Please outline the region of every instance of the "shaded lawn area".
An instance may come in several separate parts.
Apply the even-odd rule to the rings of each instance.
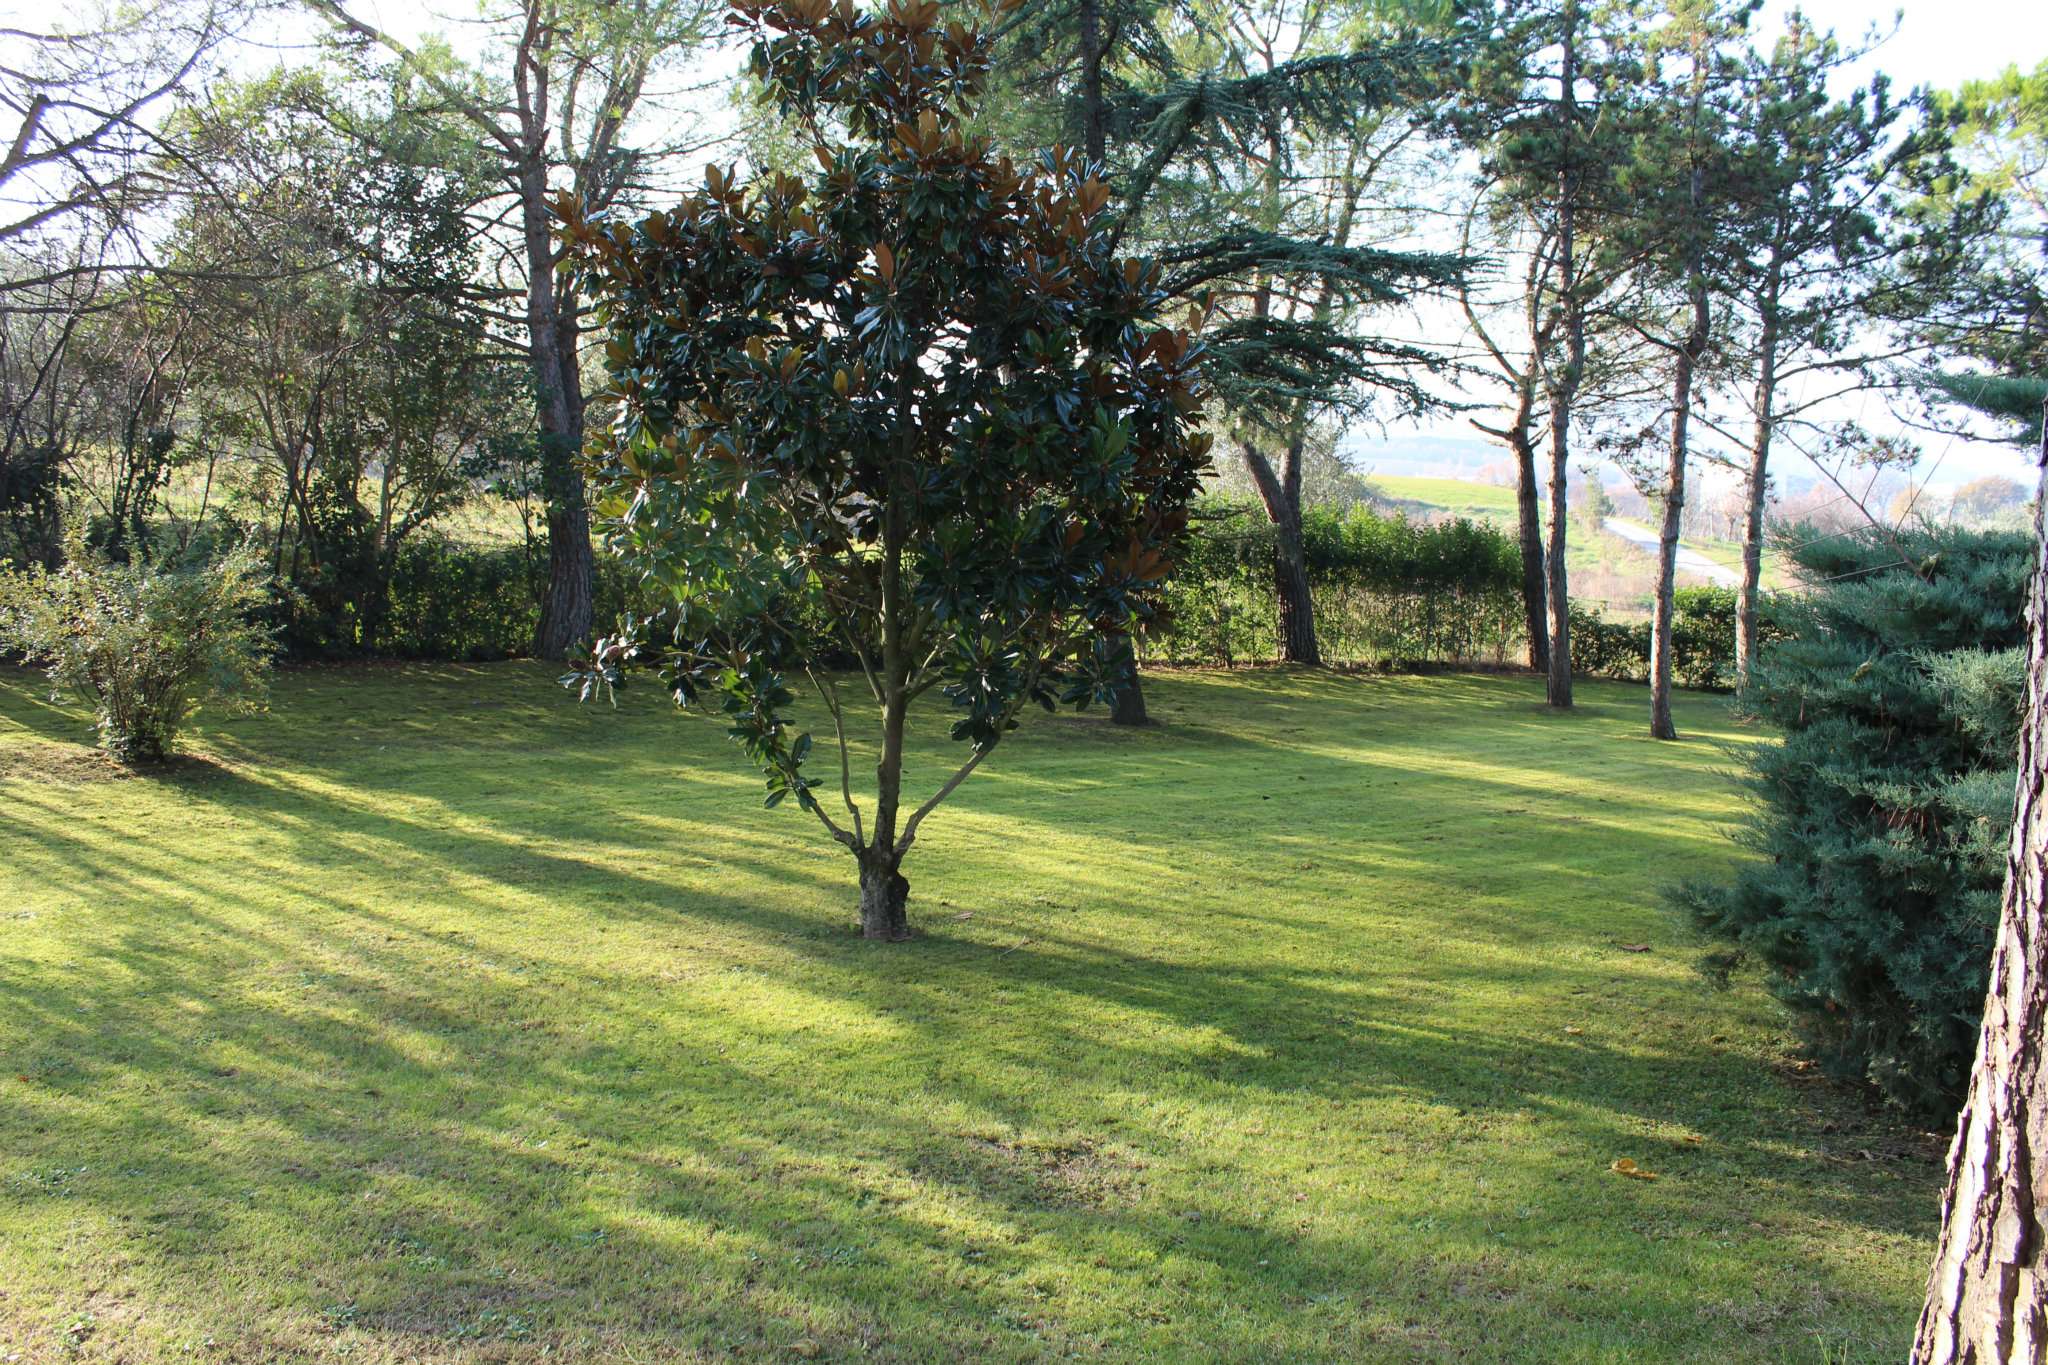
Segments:
[[[579,710],[539,665],[312,669],[285,675],[267,716],[207,721],[175,777],[121,778],[83,750],[84,724],[20,671],[0,678],[0,1345],[33,1360],[357,1361],[982,1360],[1880,1360],[1903,1354],[1930,1250],[1939,1151],[1793,1066],[1784,1018],[1752,982],[1717,994],[1691,968],[1703,945],[1653,894],[1666,878],[1726,864],[1725,824],[1739,809],[1725,745],[1748,739],[1717,698],[1681,697],[1682,744],[1647,741],[1641,689],[1584,683],[1577,715],[1548,714],[1534,679],[1189,673],[1153,680],[1156,731],[1119,732],[1095,716],[1035,719],[929,823],[911,860],[913,944],[855,939],[853,865],[796,810],[762,811],[759,784],[714,722],[677,718],[650,688]],[[911,780],[926,790],[956,754],[928,714]],[[1622,1156],[1662,1175],[1651,1183],[1609,1171]]]

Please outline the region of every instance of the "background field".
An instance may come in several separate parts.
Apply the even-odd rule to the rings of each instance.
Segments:
[[[1035,720],[932,822],[909,867],[918,942],[883,948],[853,939],[850,864],[790,810],[770,812],[715,724],[677,719],[647,690],[579,710],[534,665],[298,670],[282,679],[270,715],[203,724],[191,759],[167,780],[122,777],[89,753],[81,714],[49,703],[28,674],[0,674],[0,1356],[121,1361],[1228,1360],[1530,1360],[1881,1360],[1902,1355],[1929,1254],[1939,1150],[1792,1063],[1781,1017],[1752,983],[1717,994],[1691,968],[1701,946],[1654,894],[1665,878],[1726,863],[1727,745],[1749,740],[1716,699],[1681,698],[1682,744],[1645,740],[1641,689],[1585,684],[1578,714],[1551,715],[1531,679],[1188,674],[1154,680],[1155,731],[1117,732],[1093,716]],[[927,718],[912,781],[932,782],[948,748]],[[1630,1181],[1608,1168],[1625,1156],[1662,1178]]]

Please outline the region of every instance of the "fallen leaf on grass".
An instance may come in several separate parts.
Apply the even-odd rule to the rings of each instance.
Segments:
[[[1650,945],[1646,944],[1621,944],[1619,946],[1622,951],[1633,953],[1646,953],[1650,951]]]
[[[1616,1173],[1633,1179],[1648,1180],[1655,1180],[1659,1178],[1657,1174],[1640,1168],[1632,1158],[1620,1158],[1611,1163],[1610,1169]]]
[[[1566,1026],[1563,1030],[1565,1034],[1575,1036],[1582,1035],[1584,1031],[1582,1027],[1576,1026]]]

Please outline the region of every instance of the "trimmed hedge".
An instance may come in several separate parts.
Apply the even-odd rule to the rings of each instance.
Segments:
[[[1737,594],[1733,588],[1705,586],[1678,589],[1674,592],[1673,675],[1677,687],[1717,691],[1731,691],[1736,684],[1734,647]],[[1627,681],[1648,682],[1652,624],[1648,620],[1627,623],[1607,621],[1598,609],[1572,606],[1572,658],[1576,671]],[[1786,637],[1783,604],[1772,594],[1760,594],[1758,609],[1759,648]]]
[[[1461,519],[1425,524],[1356,507],[1344,515],[1314,509],[1304,517],[1303,536],[1319,644],[1331,663],[1382,666],[1446,662],[1505,663],[1520,645],[1519,551],[1512,539],[1489,525]],[[1169,619],[1145,644],[1145,657],[1168,662],[1230,665],[1269,660],[1279,653],[1274,587],[1278,538],[1264,515],[1211,504],[1205,509],[1192,546],[1168,595]]]

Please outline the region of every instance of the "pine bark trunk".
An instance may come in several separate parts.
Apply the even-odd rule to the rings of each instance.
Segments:
[[[1241,456],[1275,532],[1274,584],[1278,651],[1281,662],[1320,666],[1320,650],[1315,630],[1313,600],[1301,530],[1301,467],[1305,430],[1296,430],[1283,454],[1281,467],[1277,472],[1265,455],[1249,442],[1240,442]]]
[[[1709,340],[1710,304],[1705,282],[1696,279],[1692,288],[1692,327],[1676,351],[1672,394],[1673,410],[1667,462],[1650,651],[1651,736],[1661,740],[1677,739],[1671,706],[1674,636],[1676,558],[1681,536],[1686,489],[1690,409],[1697,363]]]
[[[594,556],[582,475],[578,467],[584,436],[584,405],[578,361],[579,324],[574,298],[559,286],[555,268],[555,251],[546,204],[546,165],[536,154],[520,174],[523,237],[528,271],[527,323],[539,429],[539,457],[549,543],[549,569],[534,646],[537,656],[557,660],[590,636],[593,619]]]
[[[1774,307],[1776,263],[1764,287],[1766,296],[1758,337],[1758,369],[1753,398],[1755,418],[1749,455],[1742,549],[1742,574],[1737,596],[1735,633],[1735,667],[1738,686],[1746,684],[1756,655],[1758,626],[1757,616],[1768,480],[1768,465],[1775,427],[1775,396],[1779,321]]]
[[[1569,431],[1576,394],[1585,367],[1586,322],[1576,255],[1577,174],[1568,161],[1558,173],[1558,283],[1566,345],[1565,365],[1551,373],[1547,385],[1551,439],[1549,530],[1545,567],[1550,630],[1546,696],[1549,705],[1563,710],[1573,706],[1568,578],[1565,559],[1568,522]],[[1578,123],[1576,37],[1577,7],[1567,2],[1561,42],[1560,114],[1575,137]]]
[[[1546,676],[1546,700],[1551,707],[1565,709],[1573,706],[1568,578],[1565,558],[1568,515],[1568,485],[1570,396],[1561,392],[1553,396],[1550,407],[1551,433],[1551,455],[1549,475],[1549,522],[1545,561],[1546,594],[1549,617],[1549,655]]]
[[[1915,1365],[1981,1365],[2048,1358],[2048,1281],[2042,1256],[2048,1251],[2048,1089],[2043,1076],[2043,1029],[2048,1023],[2048,526],[2036,501],[2037,560],[2028,623],[2028,705],[2020,736],[2014,819],[2003,904],[1977,1058],[1949,1158],[1937,1252],[1911,1354]],[[2044,430],[2041,463],[2048,469],[2048,430]]]
[[[1518,535],[1522,569],[1522,589],[1530,669],[1547,674],[1549,667],[1546,574],[1535,454],[1525,418],[1512,432],[1511,441],[1517,467]]]

